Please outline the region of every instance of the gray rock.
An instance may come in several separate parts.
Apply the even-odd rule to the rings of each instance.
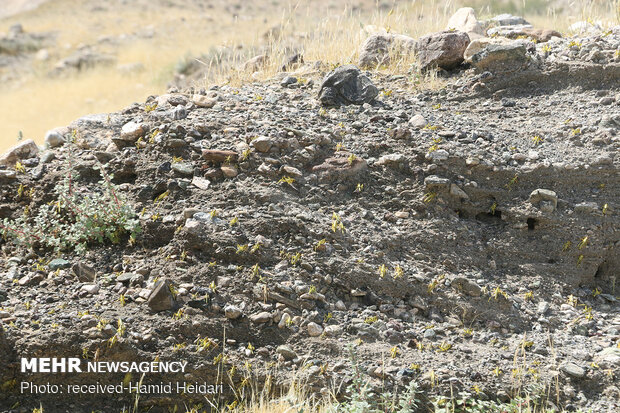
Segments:
[[[100,288],[98,284],[90,283],[82,285],[81,290],[86,292],[87,294],[92,295],[96,294],[99,290]]]
[[[250,143],[251,146],[255,148],[258,152],[262,152],[264,153],[269,151],[273,145],[273,139],[269,137],[263,136],[259,136]]]
[[[288,326],[292,319],[290,315],[288,313],[284,313],[281,318],[278,324],[278,328],[281,329],[288,327]]]
[[[474,67],[481,71],[502,72],[512,72],[524,68],[528,63],[527,49],[523,44],[517,43],[511,44],[489,44],[482,50],[471,57],[471,62]]]
[[[276,353],[281,355],[285,360],[292,360],[296,358],[297,356],[296,352],[288,345],[281,345],[277,347],[276,352]]]
[[[48,131],[45,136],[44,141],[46,147],[51,148],[55,148],[64,145],[66,141],[65,136],[68,132],[68,128],[64,127],[56,128]]]
[[[153,290],[147,299],[147,303],[150,309],[157,312],[173,309],[175,302],[175,300],[172,294],[169,282],[165,278],[157,282]]]
[[[58,258],[53,260],[48,263],[48,266],[51,271],[54,271],[58,269],[62,269],[67,268],[71,265],[69,261],[66,260],[61,258]]]
[[[269,322],[271,319],[271,313],[270,313],[266,311],[262,311],[264,312],[257,313],[250,316],[250,320],[254,323],[260,324]]]
[[[477,297],[481,296],[481,287],[474,282],[463,277],[457,277],[451,281],[451,286],[454,288],[468,295],[473,297]]]
[[[595,361],[599,364],[601,368],[614,368],[616,369],[620,368],[620,348],[616,347],[608,347],[599,352],[595,357]]]
[[[122,282],[123,283],[128,282],[137,274],[130,272],[126,272],[121,274],[116,278],[117,283],[118,282]]]
[[[237,306],[231,304],[224,307],[224,310],[226,318],[231,319],[235,319],[239,318],[242,314],[242,310]]]
[[[307,328],[308,334],[312,337],[317,337],[323,334],[324,329],[318,324],[314,322],[310,322],[309,324],[308,322]]]
[[[16,171],[10,170],[0,170],[0,182],[10,181],[16,179],[17,175]]]
[[[553,206],[553,210],[557,208],[557,203],[558,199],[557,194],[553,191],[545,189],[540,189],[540,188],[533,191],[530,195],[529,200],[532,205],[538,205],[541,201],[545,201],[549,202]]]
[[[196,94],[192,96],[192,102],[197,106],[203,108],[212,108],[217,102],[217,98],[213,98],[202,95],[200,95]]]
[[[524,34],[524,29],[532,29],[532,25],[525,25],[521,24],[519,25],[504,25],[496,27],[491,28],[487,30],[487,34],[489,37],[496,36],[501,36],[505,37],[514,38],[517,36]]]
[[[568,362],[560,366],[560,370],[569,376],[573,377],[574,378],[583,378],[585,375],[585,369],[571,362]]]
[[[416,44],[415,40],[411,37],[400,34],[384,33],[374,33],[367,38],[362,45],[358,62],[359,66],[363,68],[374,68],[378,66],[389,64],[391,56],[397,56],[401,58],[405,55],[414,53]]]
[[[484,30],[482,25],[477,19],[473,8],[469,7],[464,7],[458,9],[450,18],[446,27],[447,30],[455,30],[467,33],[471,38],[471,34],[482,36],[484,35]]]
[[[427,122],[423,115],[419,114],[416,114],[409,120],[409,124],[413,127],[420,129],[424,128],[427,124]]]
[[[493,24],[501,26],[520,25],[530,25],[523,17],[511,15],[512,14],[504,13],[506,14],[501,14],[494,17],[489,20]]]
[[[94,268],[82,262],[76,262],[72,267],[72,271],[77,277],[79,281],[86,282],[93,282],[96,277],[96,272]]]
[[[131,141],[131,142],[135,141],[144,135],[145,131],[141,125],[135,122],[130,122],[122,126],[121,130],[120,139],[124,141]]]
[[[550,306],[548,302],[544,301],[540,301],[537,307],[537,310],[538,314],[543,315],[545,315],[549,309]]]
[[[464,59],[464,53],[471,40],[467,33],[455,31],[443,31],[425,36],[419,39],[417,46],[418,60],[421,70],[425,70],[436,67],[448,70],[453,69],[460,65]]]
[[[319,100],[323,106],[335,106],[353,104],[360,104],[372,102],[379,92],[376,87],[367,76],[363,75],[359,69],[353,65],[346,65],[337,68],[327,74],[322,83],[319,93]]]
[[[22,142],[8,150],[5,154],[0,157],[0,165],[13,166],[17,162],[23,159],[33,158],[38,155],[39,149],[35,142],[29,139]]]
[[[430,175],[424,179],[424,183],[427,189],[448,189],[450,185],[450,180],[446,178],[442,178],[435,175]]]
[[[191,164],[187,163],[180,162],[178,163],[176,162],[171,164],[171,169],[180,175],[187,175],[185,176],[193,175],[194,171],[194,167]]]
[[[427,339],[434,339],[436,336],[437,335],[435,330],[431,328],[430,329],[426,329],[424,332],[423,337]]]

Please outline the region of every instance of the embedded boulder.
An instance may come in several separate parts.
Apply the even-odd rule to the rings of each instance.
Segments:
[[[435,33],[420,38],[417,45],[418,60],[421,71],[436,67],[448,70],[458,67],[464,61],[464,53],[470,42],[470,38],[467,33],[458,31],[444,31]]]

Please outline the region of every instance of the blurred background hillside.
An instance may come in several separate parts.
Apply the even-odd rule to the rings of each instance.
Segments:
[[[535,26],[555,29],[565,33],[573,22],[585,20],[608,26],[618,24],[619,0],[430,0],[408,1],[338,0],[261,0],[257,1],[227,0],[2,0],[0,7],[0,152],[22,139],[30,138],[41,143],[47,130],[64,125],[85,114],[115,111],[150,95],[163,93],[169,86],[194,83],[207,87],[211,84],[235,83],[272,76],[277,70],[276,66],[257,74],[245,62],[250,58],[268,53],[283,58],[302,51],[306,61],[320,60],[329,64],[341,64],[353,61],[365,34],[361,29],[370,24],[415,37],[444,28],[449,17],[458,7],[469,6],[474,8],[479,18],[500,13],[510,13],[523,16]]]

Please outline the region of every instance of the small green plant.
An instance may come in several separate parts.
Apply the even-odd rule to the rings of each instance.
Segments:
[[[154,111],[157,107],[159,105],[155,102],[151,104],[145,104],[144,111],[147,113]]]
[[[342,232],[340,233],[345,233],[345,228],[343,223],[340,217],[335,211],[332,215],[332,223],[331,228],[334,233],[338,231]]]
[[[431,191],[432,192],[427,192],[423,197],[423,202],[428,203],[432,202],[437,196],[437,192]]]
[[[277,182],[280,183],[285,183],[291,185],[295,182],[295,179],[289,176],[284,176]]]
[[[508,183],[507,185],[506,183],[506,188],[510,191],[513,187],[514,186],[518,183],[518,175],[515,175]]]
[[[94,166],[99,170],[102,177],[95,188],[78,187],[78,174],[71,166],[69,159],[64,179],[55,188],[56,200],[41,206],[33,218],[25,214],[14,220],[4,219],[0,225],[1,235],[8,241],[31,248],[40,247],[52,249],[57,252],[74,250],[79,253],[85,253],[89,244],[103,244],[106,240],[117,244],[128,233],[130,244],[134,242],[141,229],[140,222],[129,203],[118,191],[101,164]]]
[[[353,154],[351,154],[347,159],[348,165],[351,166],[352,166],[356,159],[356,156]]]

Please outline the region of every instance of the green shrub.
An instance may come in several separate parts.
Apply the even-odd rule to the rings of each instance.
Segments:
[[[78,174],[71,166],[69,160],[64,179],[55,187],[56,200],[39,207],[36,215],[31,216],[26,208],[23,215],[14,220],[4,219],[0,227],[4,239],[15,244],[32,248],[37,247],[52,249],[56,252],[65,251],[85,252],[89,244],[101,244],[107,241],[118,244],[127,233],[132,244],[141,230],[140,223],[133,210],[124,197],[120,195],[101,164],[94,166],[100,171],[102,178],[93,189],[78,186]]]

